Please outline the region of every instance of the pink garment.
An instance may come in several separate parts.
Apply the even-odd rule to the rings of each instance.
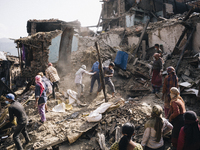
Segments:
[[[37,75],[35,78],[36,85],[37,83],[40,87],[40,97],[41,95],[45,88],[44,89],[44,84],[42,83],[42,79],[40,75]]]

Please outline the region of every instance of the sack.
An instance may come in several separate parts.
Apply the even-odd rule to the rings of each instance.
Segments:
[[[102,118],[102,113],[103,113],[114,103],[108,103],[110,102],[101,104],[101,106],[100,106],[95,110],[89,114],[90,115],[86,117],[87,121],[90,122],[96,122],[101,120]]]

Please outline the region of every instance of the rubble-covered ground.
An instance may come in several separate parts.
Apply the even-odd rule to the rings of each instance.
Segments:
[[[144,130],[144,124],[150,116],[151,108],[154,104],[160,104],[163,108],[163,102],[161,99],[162,93],[160,92],[158,97],[151,93],[151,79],[150,72],[152,61],[151,62],[151,56],[148,56],[150,59],[145,61],[132,55],[135,49],[135,44],[131,47],[124,45],[119,47],[113,47],[106,44],[103,38],[100,35],[98,38],[94,37],[80,38],[79,46],[79,50],[71,54],[71,69],[66,75],[61,77],[59,92],[56,93],[57,97],[57,100],[52,99],[48,100],[49,111],[46,115],[48,121],[43,124],[39,123],[40,117],[37,110],[34,106],[34,86],[27,92],[17,98],[22,104],[29,99],[29,100],[24,106],[29,118],[29,122],[27,129],[32,141],[25,149],[51,149],[52,147],[55,149],[67,149],[71,150],[75,149],[90,150],[92,149],[97,150],[101,149],[98,143],[98,133],[105,134],[106,146],[109,147],[115,142],[115,137],[116,129],[121,127],[126,122],[132,122],[136,127],[136,132],[134,139],[136,142],[141,143]],[[101,92],[97,97],[96,93],[97,89],[97,84],[96,82],[91,96],[89,93],[91,80],[89,75],[84,75],[83,80],[85,87],[84,95],[85,97],[80,100],[87,106],[73,105],[67,108],[65,112],[55,112],[51,111],[53,107],[62,102],[68,103],[68,96],[66,96],[67,88],[76,91],[76,87],[74,81],[76,72],[83,64],[87,66],[87,71],[91,71],[92,64],[98,60],[97,53],[94,43],[97,39],[99,43],[101,52],[101,57],[103,62],[109,60],[114,61],[118,50],[126,51],[129,55],[127,67],[126,71],[123,70],[116,66],[114,75],[112,79],[116,89],[116,98],[110,98],[109,86],[107,89],[108,95],[108,101],[113,103],[112,108],[109,108],[103,115],[101,121],[94,123],[88,123],[85,117],[102,103],[104,98]],[[181,94],[186,103],[186,109],[195,111],[199,117],[200,115],[200,109],[199,111],[200,102],[194,94],[184,91],[191,88],[198,89],[200,79],[199,75],[200,71],[198,67],[198,57],[192,52],[187,50],[179,66],[177,73],[179,79],[179,83],[187,82],[192,85],[189,87],[180,86]],[[166,56],[164,67],[164,72],[169,65],[175,67],[175,69],[180,56],[176,55],[174,56]],[[178,23],[176,19],[172,19],[155,23],[150,23],[148,30],[162,27],[165,24]],[[12,137],[10,134],[9,137],[3,142],[1,142],[0,149],[6,149],[6,147],[10,147],[10,149],[14,149]],[[137,27],[129,28],[126,29],[126,35],[133,34],[140,34],[142,30],[142,25]],[[123,36],[124,29],[120,28],[108,31],[111,33],[119,33],[120,36]],[[56,123],[71,116],[74,112],[78,112],[78,116],[72,119],[69,119],[60,123]],[[165,149],[170,150],[170,138],[165,138],[166,145]],[[163,80],[166,75],[163,71]],[[125,38],[123,42],[127,42]],[[23,137],[20,138],[24,141]],[[80,45],[81,42],[84,45]]]

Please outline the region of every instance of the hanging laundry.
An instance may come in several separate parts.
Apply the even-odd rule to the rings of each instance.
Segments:
[[[24,44],[22,44],[22,60],[25,61],[26,59],[26,54]]]

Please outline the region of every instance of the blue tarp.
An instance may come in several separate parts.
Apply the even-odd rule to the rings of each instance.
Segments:
[[[118,51],[114,62],[116,66],[120,67],[122,70],[126,70],[128,59],[128,54],[126,52],[122,51]]]

